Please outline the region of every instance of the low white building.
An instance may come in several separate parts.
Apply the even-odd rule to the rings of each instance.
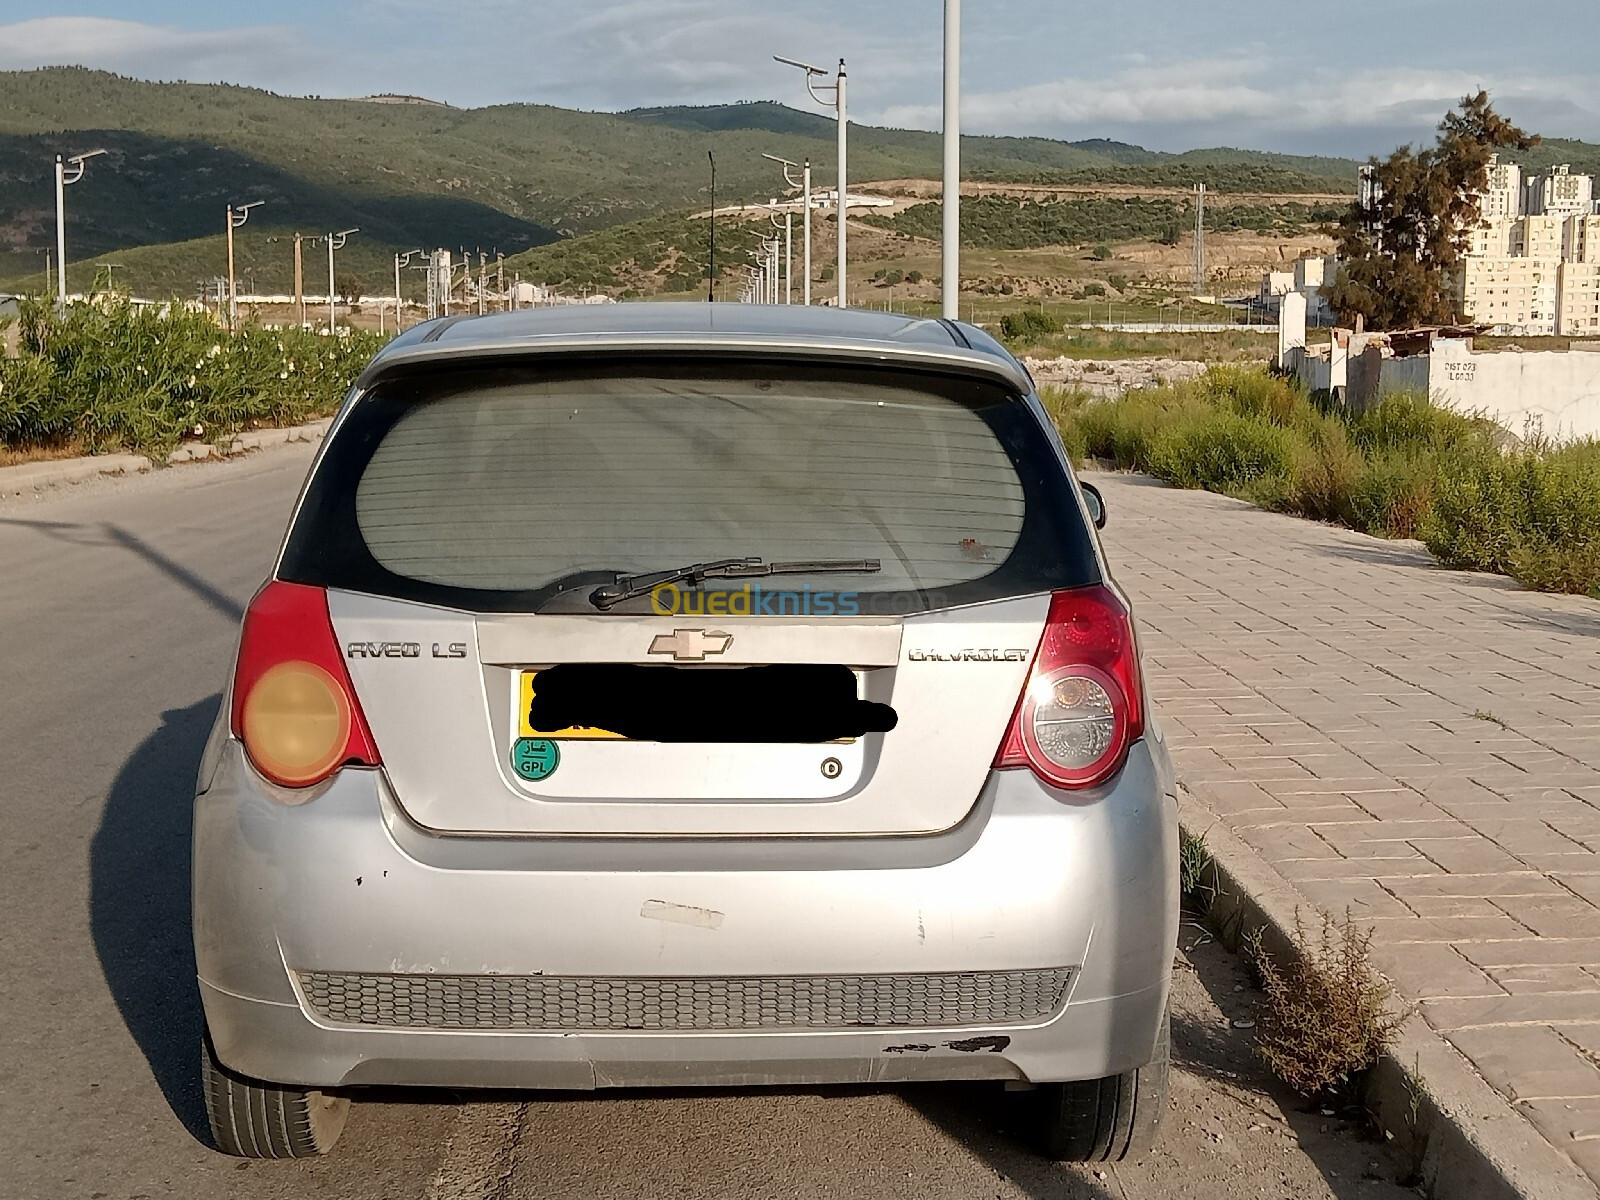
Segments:
[[[1324,292],[1324,287],[1330,287],[1336,278],[1338,259],[1310,256],[1296,260],[1290,270],[1268,272],[1263,276],[1258,293],[1257,304],[1268,313],[1280,312],[1284,296],[1297,294],[1305,298],[1308,322],[1319,326],[1331,323],[1333,316],[1332,308]]]

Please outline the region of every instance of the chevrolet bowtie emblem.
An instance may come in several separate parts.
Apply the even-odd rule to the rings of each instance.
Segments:
[[[660,634],[653,639],[648,652],[652,654],[671,654],[676,661],[699,661],[710,655],[721,654],[732,644],[732,636],[724,632],[695,629],[677,629],[671,634]]]

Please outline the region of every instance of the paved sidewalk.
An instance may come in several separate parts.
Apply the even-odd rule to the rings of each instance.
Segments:
[[[1496,577],[1441,570],[1417,543],[1393,543],[1261,510],[1225,497],[1167,489],[1140,476],[1097,475],[1110,516],[1104,539],[1120,581],[1136,602],[1151,685],[1183,783],[1315,905],[1375,928],[1375,958],[1403,994],[1545,1138],[1600,1185],[1600,602],[1530,593]]]

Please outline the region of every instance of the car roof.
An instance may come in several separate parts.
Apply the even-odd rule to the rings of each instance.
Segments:
[[[1017,360],[989,335],[969,324],[878,311],[820,306],[637,302],[552,306],[477,316],[452,316],[421,323],[394,339],[375,357],[357,384],[363,388],[404,367],[454,359],[515,358],[533,354],[596,351],[715,351],[875,359],[938,366],[997,376],[1025,393],[1033,391],[1032,381]]]

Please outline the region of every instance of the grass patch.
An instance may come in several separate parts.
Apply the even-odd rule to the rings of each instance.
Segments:
[[[1136,390],[1116,400],[1099,400],[1080,394],[1057,394],[1049,400],[1068,448],[1082,459],[1099,459],[1122,469],[1144,470],[1174,485],[1227,493],[1268,508],[1341,524],[1382,537],[1420,537],[1443,565],[1507,574],[1530,588],[1600,597],[1600,441],[1559,445],[1535,438],[1510,451],[1499,446],[1491,423],[1436,407],[1419,395],[1394,394],[1360,413],[1312,401],[1298,386],[1259,369],[1219,365],[1192,383]]]
[[[1408,1015],[1390,1010],[1391,991],[1371,963],[1371,932],[1358,929],[1348,913],[1342,923],[1324,914],[1318,936],[1308,937],[1297,911],[1295,937],[1297,952],[1292,962],[1280,965],[1258,944],[1253,955],[1264,993],[1257,1039],[1257,1053],[1276,1076],[1308,1097],[1353,1102],[1361,1076],[1377,1062]]]
[[[1209,910],[1219,894],[1219,884],[1214,860],[1207,847],[1204,835],[1194,835],[1181,830],[1179,863],[1182,904],[1185,910],[1203,917]]]

